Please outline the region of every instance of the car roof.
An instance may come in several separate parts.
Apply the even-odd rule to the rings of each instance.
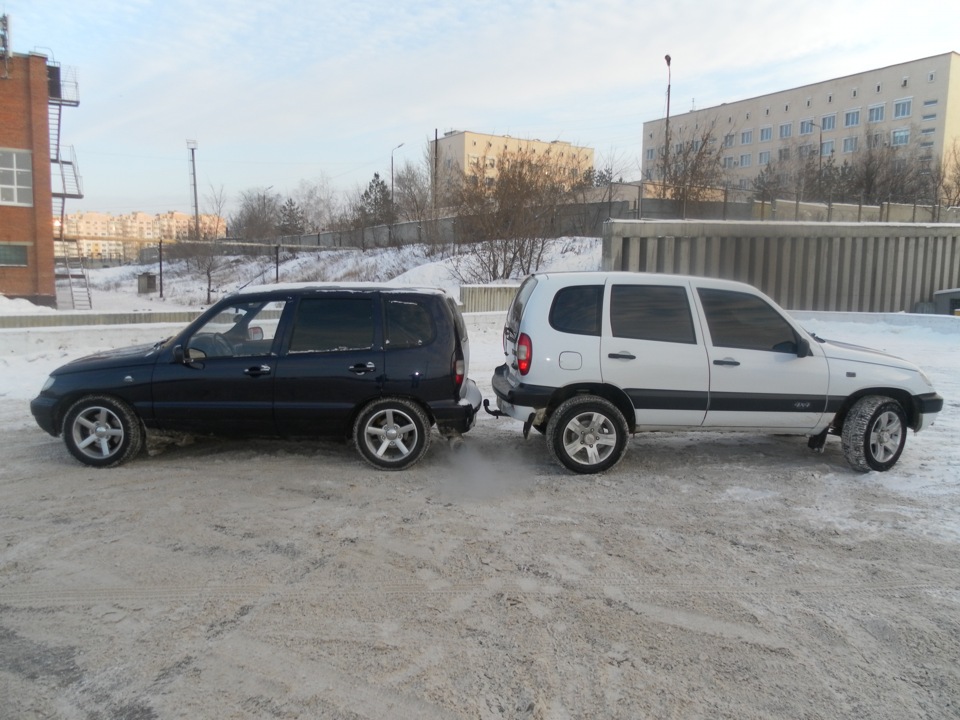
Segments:
[[[615,280],[619,279],[628,280],[632,282],[647,280],[659,284],[672,281],[690,282],[705,286],[745,290],[757,292],[757,288],[746,283],[732,280],[702,276],[662,273],[619,271],[589,270],[535,272],[530,275],[540,280],[554,280],[563,285],[573,285],[579,283],[595,283],[604,282],[609,279]]]
[[[400,285],[374,282],[305,282],[303,283],[281,283],[247,286],[238,290],[234,295],[273,294],[280,294],[292,292],[304,293],[330,291],[348,291],[367,292],[371,291],[426,294],[442,296],[447,294],[443,288]]]

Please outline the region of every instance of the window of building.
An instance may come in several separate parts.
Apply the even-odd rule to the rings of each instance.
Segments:
[[[842,146],[842,153],[851,153],[856,151],[858,146],[858,137],[849,137],[843,139]]]
[[[894,102],[894,118],[897,119],[905,118],[910,116],[912,111],[912,98],[905,98]]]
[[[938,100],[936,99],[930,99],[932,100],[928,100],[924,101],[923,106],[926,107],[936,106],[938,104]]]
[[[653,160],[655,157],[655,150],[652,148],[650,148],[646,150],[646,159],[649,160]]]
[[[828,104],[833,102],[833,94],[828,94],[827,99]]]
[[[936,119],[937,115],[936,113],[932,113],[930,114],[926,114],[922,116],[922,120],[925,121],[932,121]]]
[[[828,115],[822,117],[820,125],[823,131],[831,131],[835,129],[836,125],[836,113]]]
[[[805,135],[812,134],[814,130],[814,123],[812,119],[800,120],[800,134]]]
[[[905,146],[909,144],[910,134],[909,129],[898,129],[891,132],[891,144],[895,147]]]
[[[785,104],[784,107],[784,112],[789,112],[790,110],[790,106],[789,104]]]
[[[782,147],[784,148],[779,148],[778,153],[778,160],[782,162],[789,161],[790,157],[790,147]]]
[[[936,132],[935,128],[925,128],[921,130],[921,135],[931,135],[935,133]]]
[[[925,149],[930,148],[932,148],[934,144],[932,141],[925,141],[920,143],[920,147]]]
[[[0,243],[0,266],[27,266],[27,246],[23,245],[8,243]]]
[[[799,157],[801,158],[805,158],[812,155],[814,150],[814,146],[810,144],[803,144],[798,147]]]
[[[881,93],[882,87],[883,86],[879,83],[877,83],[875,87],[876,94],[877,93]]]
[[[771,155],[770,151],[761,151],[758,155],[758,164],[762,166],[769,165]]]
[[[741,154],[740,156],[739,163],[741,167],[750,167],[752,163],[752,155],[748,153],[746,154]]]
[[[760,141],[763,142],[772,140],[772,127],[768,126],[760,129]]]
[[[726,148],[733,147],[735,140],[734,134],[725,134],[723,142],[723,147]]]
[[[845,112],[844,117],[844,127],[852,127],[860,125],[860,109]]]
[[[867,148],[878,148],[883,146],[884,142],[884,135],[879,132],[867,135]]]
[[[731,169],[734,165],[734,160],[733,156],[725,156],[722,160],[722,167],[725,169]]]
[[[779,126],[779,138],[784,139],[788,138],[792,136],[792,123],[784,123]]]
[[[0,204],[29,206],[33,206],[32,171],[32,155],[31,151],[8,149],[0,149]]]
[[[868,123],[874,123],[884,121],[885,109],[885,104],[871,106],[868,110]]]
[[[752,144],[753,140],[753,130],[746,130],[741,133],[741,145],[747,145]]]
[[[851,92],[851,96],[852,98],[856,98],[858,95],[858,88],[853,88]]]
[[[835,143],[833,140],[829,140],[822,143],[820,149],[820,154],[826,156],[833,155],[835,147]]]
[[[932,71],[928,73],[928,82],[935,82],[935,78],[936,76],[935,72]]]

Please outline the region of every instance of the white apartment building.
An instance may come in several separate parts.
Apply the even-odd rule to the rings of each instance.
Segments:
[[[765,95],[671,116],[669,120],[670,142],[674,149],[686,142],[697,142],[709,128],[715,141],[723,144],[721,161],[733,185],[748,189],[765,165],[815,154],[822,158],[833,157],[837,165],[868,147],[886,145],[914,150],[922,157],[945,160],[955,140],[960,139],[960,54],[951,52]],[[658,162],[664,146],[667,127],[666,117],[644,123],[642,164],[644,179],[660,180]]]

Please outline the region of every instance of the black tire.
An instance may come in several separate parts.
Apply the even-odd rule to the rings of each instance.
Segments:
[[[139,419],[131,407],[122,401],[106,396],[87,396],[75,402],[66,413],[62,428],[62,434],[66,447],[73,456],[84,464],[101,468],[117,466],[126,462],[139,453],[143,447],[144,433]]]
[[[572,397],[560,405],[550,418],[546,431],[547,442],[551,452],[558,461],[574,472],[584,474],[598,473],[610,469],[620,461],[625,453],[628,431],[627,423],[622,414],[613,404],[603,398],[587,395]]]
[[[416,403],[400,398],[387,398],[374,401],[365,406],[356,419],[353,431],[354,442],[361,456],[369,463],[378,468],[388,470],[398,470],[410,467],[421,459],[429,447],[431,426],[425,413]]]
[[[906,415],[900,403],[886,396],[865,396],[856,402],[846,417],[842,431],[842,445],[844,456],[852,468],[860,472],[877,471],[886,471],[895,465],[904,449],[908,427]]]

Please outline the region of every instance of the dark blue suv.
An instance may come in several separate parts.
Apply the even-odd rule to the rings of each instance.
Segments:
[[[416,463],[428,449],[433,424],[446,437],[456,436],[472,428],[482,397],[468,376],[469,346],[466,327],[455,301],[444,290],[367,284],[347,285],[271,285],[246,289],[217,303],[175,336],[154,345],[109,351],[74,361],[53,371],[30,408],[40,427],[54,436],[62,435],[69,451],[81,462],[100,468],[124,463],[141,451],[147,429],[209,434],[299,437],[329,435],[351,436],[362,458],[380,469],[403,469]]]

